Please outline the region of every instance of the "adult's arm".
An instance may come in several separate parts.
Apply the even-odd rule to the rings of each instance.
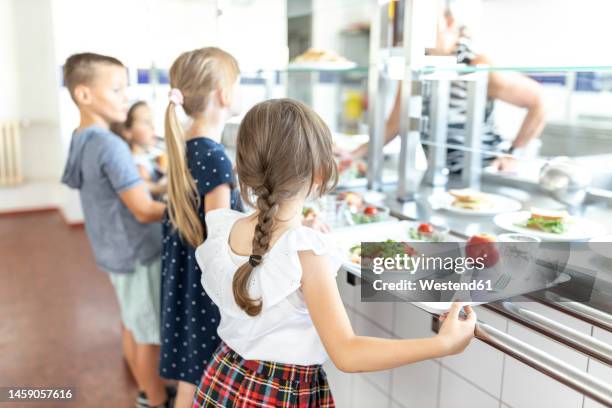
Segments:
[[[542,86],[532,79],[522,74],[514,72],[505,72],[493,71],[489,73],[488,94],[489,98],[501,100],[515,106],[527,109],[527,113],[524,118],[519,130],[512,144],[513,147],[518,148],[526,146],[530,141],[538,137],[541,133],[545,124],[545,109],[542,94]],[[486,56],[478,56],[473,62],[473,64],[483,64],[492,65]]]

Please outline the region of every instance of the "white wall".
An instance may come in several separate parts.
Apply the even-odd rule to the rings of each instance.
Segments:
[[[61,87],[61,67],[68,56],[76,52],[91,51],[113,55],[121,59],[133,73],[138,68],[149,68],[154,64],[158,67],[167,69],[180,52],[208,45],[216,45],[226,48],[236,56],[244,69],[279,67],[286,62],[286,8],[284,0],[241,1],[143,0],[0,0],[0,119],[13,118],[29,121],[30,125],[23,128],[23,153],[26,179],[30,181],[59,180],[67,153],[72,130],[78,124],[78,113],[65,88]],[[164,106],[166,97],[161,87],[157,93],[135,88],[130,90],[134,98],[145,98],[157,105]],[[223,16],[217,21],[217,3],[223,10]]]
[[[482,16],[478,41],[483,51],[490,55],[498,65],[516,66],[577,65],[583,66],[596,65],[612,65],[612,55],[609,51],[609,40],[612,36],[612,27],[609,23],[609,17],[612,13],[612,2],[605,0],[482,0]]]
[[[342,43],[339,33],[343,29],[353,23],[370,21],[370,16],[372,12],[372,2],[365,0],[358,1],[354,0],[313,0],[312,36],[312,41],[313,47],[326,49],[341,52]]]
[[[13,1],[0,1],[0,99],[0,120],[5,119],[18,119],[17,79],[18,75],[17,65],[15,59],[15,45],[13,19]]]
[[[53,25],[50,0],[19,1],[12,0],[13,11],[10,16],[13,26],[14,63],[19,71],[15,82],[18,92],[18,117],[26,123],[22,129],[22,146],[24,169],[25,180],[56,180],[60,177],[63,165],[63,155],[59,127],[59,108],[57,94],[59,74],[54,52],[54,38],[52,34]]]
[[[75,53],[87,51],[111,55],[117,57],[132,71],[141,68],[150,68],[153,64],[160,68],[168,68],[172,62],[181,52],[203,46],[215,44],[217,37],[215,2],[207,1],[137,0],[130,1],[110,0],[53,0],[54,31],[57,65],[62,65],[66,58]],[[72,102],[66,89],[62,88],[60,92],[60,104],[61,130],[64,150],[67,151],[72,130],[78,122],[78,111]],[[157,98],[165,100],[166,96],[150,92],[147,99],[155,106]],[[131,95],[135,98],[141,98],[142,93],[131,90]],[[155,112],[158,116],[162,114],[161,109]]]
[[[149,67],[153,60],[158,66],[167,67],[180,52],[214,43],[216,36],[216,26],[215,22],[216,10],[214,2],[208,1],[136,0],[129,1],[112,0],[53,0],[53,11],[55,23],[56,51],[60,63],[73,53],[89,51],[112,55],[120,59],[128,66]]]
[[[585,0],[580,2],[569,0],[454,0],[453,10],[459,23],[468,25],[473,32],[476,51],[487,55],[496,66],[511,67],[583,66],[612,65],[612,55],[609,51],[608,39],[612,37],[612,26],[607,22],[612,10],[612,2],[605,0]],[[570,92],[562,86],[554,84],[544,85],[544,97],[549,121],[570,121],[584,113],[610,115],[609,102],[611,95],[604,93],[582,92]],[[497,101],[497,123],[504,137],[514,138],[526,111]],[[568,99],[573,98],[572,107],[568,110]],[[539,70],[526,70],[535,73]]]
[[[262,69],[277,69],[285,66],[288,58],[287,37],[287,9],[285,0],[255,0],[257,1],[229,2],[222,2],[222,13],[218,21],[218,45],[230,52],[237,58],[243,71]]]

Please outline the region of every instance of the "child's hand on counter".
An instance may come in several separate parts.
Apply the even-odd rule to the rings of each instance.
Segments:
[[[475,311],[469,306],[463,306],[466,315],[465,319],[460,316],[460,312],[462,307],[460,302],[453,302],[448,312],[440,316],[439,320],[442,322],[437,336],[441,341],[446,355],[458,354],[463,351],[470,342],[474,335],[475,326],[477,318]]]

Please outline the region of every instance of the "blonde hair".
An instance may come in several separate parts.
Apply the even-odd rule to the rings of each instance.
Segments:
[[[184,133],[177,116],[175,103],[170,101],[166,111],[165,122],[165,135],[168,157],[168,210],[169,218],[173,226],[187,243],[194,247],[200,245],[204,239],[204,227],[201,222],[198,213],[201,202],[195,183],[189,171],[186,156]],[[179,89],[183,96],[182,106],[186,114],[195,119],[203,113],[209,102],[209,94],[216,89],[230,86],[234,84],[239,74],[238,62],[228,53],[216,47],[207,47],[183,53],[175,60],[170,69],[170,87]]]
[[[253,252],[258,264],[269,249],[270,240],[275,227],[275,217],[281,204],[308,188],[308,194],[312,193],[316,183],[320,186],[315,193],[321,196],[335,187],[338,179],[337,171],[333,156],[330,130],[319,116],[303,103],[289,99],[277,99],[263,102],[256,105],[246,114],[238,130],[236,168],[243,200],[258,210],[258,218],[252,244]],[[239,267],[233,278],[233,294],[238,306],[250,316],[258,315],[261,311],[262,305],[261,301],[250,298],[247,286],[254,266],[250,261]],[[252,201],[252,195],[257,197],[256,202]]]

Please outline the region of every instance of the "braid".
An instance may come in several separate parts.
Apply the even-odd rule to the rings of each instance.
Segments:
[[[279,207],[276,196],[272,190],[264,185],[263,185],[253,191],[257,196],[256,205],[259,211],[257,224],[255,228],[252,246],[252,254],[249,260],[238,269],[233,278],[233,292],[235,300],[241,309],[251,316],[256,316],[261,312],[262,306],[261,299],[255,300],[249,297],[248,288],[249,279],[254,268],[262,263],[262,258],[268,251],[274,227],[274,220]]]
[[[270,250],[272,237],[279,229],[279,217],[280,210],[294,199],[301,199],[303,194],[315,192],[321,196],[334,188],[338,177],[333,157],[331,132],[322,119],[308,107],[300,102],[289,99],[275,99],[262,102],[251,108],[241,122],[236,141],[236,169],[239,182],[241,195],[245,203],[257,210],[257,218],[252,240],[252,250],[248,262],[238,268],[233,278],[233,292],[236,303],[247,315],[256,316],[262,311],[262,303],[267,301],[264,295],[258,299],[251,299],[248,292],[249,282],[253,269],[260,265],[266,255]],[[255,221],[251,218],[250,225]],[[265,260],[272,263],[273,259]]]
[[[256,204],[259,211],[258,219],[253,240],[253,253],[257,255],[264,255],[269,248],[274,222],[274,218],[278,210],[278,204],[275,197],[267,187],[261,187],[256,193],[258,197]]]

